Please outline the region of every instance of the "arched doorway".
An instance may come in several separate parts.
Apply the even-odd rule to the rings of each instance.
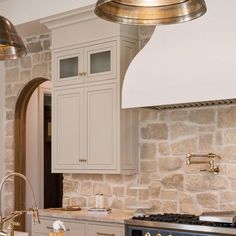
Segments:
[[[18,97],[15,107],[14,120],[14,171],[19,173],[26,174],[26,112],[27,108],[30,98],[37,87],[44,82],[49,80],[44,78],[40,77],[32,80],[27,84],[25,86]],[[14,193],[14,209],[17,210],[21,209],[25,209],[25,201],[26,197],[25,188],[25,184],[20,178],[15,178]],[[21,224],[20,228],[22,231],[25,227],[25,218],[23,217],[19,219]]]

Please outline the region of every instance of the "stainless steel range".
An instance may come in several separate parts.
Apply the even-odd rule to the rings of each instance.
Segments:
[[[199,219],[199,216],[184,214],[157,214],[153,215],[138,217],[134,217],[130,220],[126,220],[126,236],[217,236],[222,235],[220,236],[232,235],[230,236],[236,235],[236,224],[232,223],[218,222],[203,221]]]

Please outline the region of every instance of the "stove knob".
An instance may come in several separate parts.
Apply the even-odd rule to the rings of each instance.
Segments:
[[[148,232],[143,236],[150,236],[152,235]]]
[[[162,236],[159,232],[156,236]]]
[[[167,235],[170,236],[172,236],[172,234]]]

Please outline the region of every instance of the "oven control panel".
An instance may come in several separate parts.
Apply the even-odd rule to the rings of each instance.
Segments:
[[[176,231],[172,230],[153,228],[144,227],[130,226],[126,226],[126,235],[124,236],[219,236],[219,234],[200,233],[180,231]]]

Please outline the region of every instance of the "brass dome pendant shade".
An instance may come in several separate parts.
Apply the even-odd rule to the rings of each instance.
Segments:
[[[128,24],[147,25],[170,24],[179,23],[189,21],[197,18],[203,15],[206,11],[206,5],[204,0],[98,0],[95,9],[95,14],[100,17],[106,20],[118,23]]]
[[[27,54],[26,49],[24,45],[22,40],[16,31],[14,26],[13,25],[9,20],[2,16],[0,16],[0,60],[3,60],[16,59],[20,57],[24,56]]]

